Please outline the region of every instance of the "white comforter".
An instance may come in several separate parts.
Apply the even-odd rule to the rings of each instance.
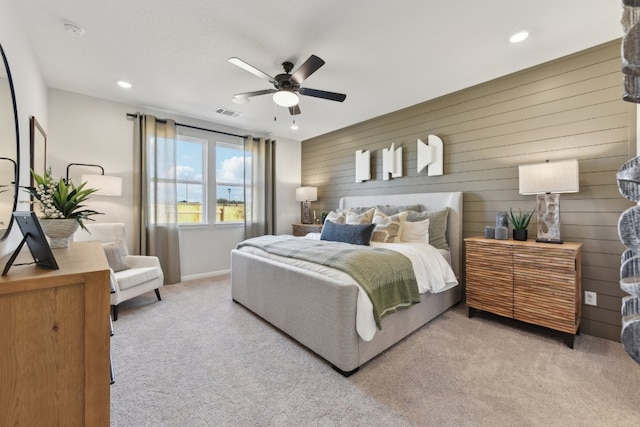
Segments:
[[[440,252],[435,248],[427,243],[410,242],[396,243],[384,243],[372,242],[370,246],[382,247],[402,253],[412,262],[420,293],[430,292],[435,293],[441,292],[456,286],[458,282],[452,269]],[[339,270],[306,261],[270,254],[257,248],[245,246],[241,249],[264,257],[312,271],[349,283],[355,284],[359,289],[356,312],[356,329],[360,337],[365,341],[370,341],[374,336],[377,330],[373,314],[373,306],[367,294],[353,278],[346,273]],[[310,233],[306,238],[317,238],[314,233]]]

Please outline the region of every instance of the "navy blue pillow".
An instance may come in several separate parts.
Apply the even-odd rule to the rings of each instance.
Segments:
[[[360,245],[364,245],[369,246],[375,225],[376,224],[363,224],[359,225],[351,224],[341,224],[325,221],[322,230],[320,238],[322,240],[341,242]]]

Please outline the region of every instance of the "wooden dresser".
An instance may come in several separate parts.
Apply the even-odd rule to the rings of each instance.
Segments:
[[[572,348],[574,337],[580,327],[581,311],[581,243],[547,244],[533,241],[495,240],[482,237],[465,238],[466,250],[466,302],[469,308],[469,317],[472,317],[477,309],[552,329],[563,333],[568,346]]]
[[[110,371],[109,348],[110,342],[109,297],[110,291],[108,266],[101,244],[97,242],[71,243],[70,249],[53,249],[60,270],[52,270],[32,265],[13,266],[6,276],[0,278],[0,425],[100,426],[110,426]],[[33,261],[26,246],[16,262],[28,262]],[[0,261],[2,268],[6,262],[6,258]]]

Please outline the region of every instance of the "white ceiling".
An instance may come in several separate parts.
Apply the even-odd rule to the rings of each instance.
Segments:
[[[452,1],[380,0],[317,0],[313,1],[245,0],[14,0],[23,17],[24,24],[47,86],[128,104],[138,108],[150,108],[200,119],[301,141],[397,110],[621,37],[621,2],[609,0],[469,0]],[[344,103],[301,96],[297,131],[290,129],[292,119],[286,108],[276,107],[269,95],[252,98],[249,104],[240,105],[232,103],[233,94],[271,88],[269,83],[227,62],[234,55],[272,76],[280,73],[283,60],[294,62],[294,70],[313,53],[327,62],[301,86],[348,94]],[[529,39],[515,46],[506,39],[522,28],[531,32]],[[74,22],[86,31],[81,37],[73,37],[63,29],[66,22]],[[234,119],[214,113],[220,107],[243,113]],[[134,86],[127,91],[115,86],[118,80],[130,81]]]

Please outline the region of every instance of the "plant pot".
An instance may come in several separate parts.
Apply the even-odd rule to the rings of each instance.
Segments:
[[[65,248],[69,247],[70,238],[80,226],[76,219],[70,218],[72,219],[39,219],[39,221],[45,234],[50,240],[49,244],[51,248]]]
[[[528,230],[526,229],[514,229],[513,232],[513,240],[522,241],[526,241],[528,238]]]

